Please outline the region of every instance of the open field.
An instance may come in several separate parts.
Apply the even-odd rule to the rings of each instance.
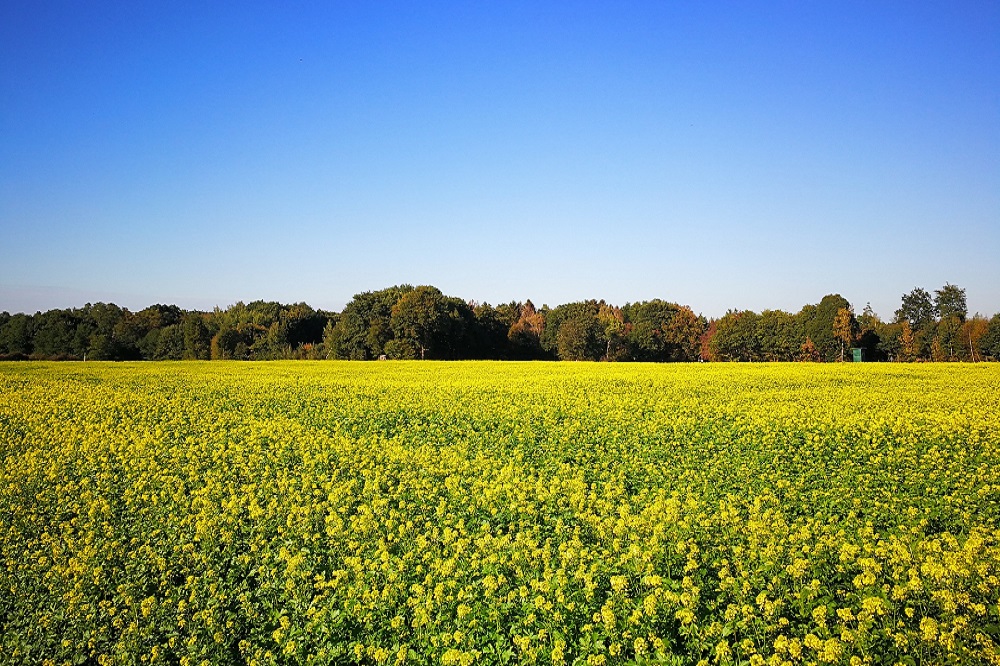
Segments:
[[[273,363],[0,364],[0,663],[201,664],[385,663],[698,664],[1000,664],[1000,365],[696,365],[277,362]]]

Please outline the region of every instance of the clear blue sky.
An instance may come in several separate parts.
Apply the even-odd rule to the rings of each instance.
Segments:
[[[932,291],[947,281],[966,288],[971,311],[1000,312],[1000,4],[993,2],[647,2],[536,2],[96,3],[5,0],[0,15],[0,310],[29,311],[111,300],[134,309],[159,301],[196,309],[264,298],[339,310],[355,293],[401,283],[434,284],[450,295],[494,303],[527,299],[552,305],[592,297],[618,304],[659,297],[717,316],[732,308],[796,310],[834,291],[889,318],[903,294],[918,285]]]

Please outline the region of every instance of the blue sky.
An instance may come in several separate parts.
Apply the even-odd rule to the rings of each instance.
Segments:
[[[953,283],[966,288],[971,311],[1000,312],[1000,6],[996,2],[541,3],[537,2],[401,3],[42,3],[7,0],[0,13],[0,310],[29,311],[111,300],[134,309],[162,301],[196,309],[264,298],[338,310],[356,293],[400,283],[433,284],[449,294],[493,303],[527,299],[552,305],[592,297],[619,304],[658,297],[685,304],[711,317],[732,308],[796,310],[834,291],[889,318],[905,291]]]

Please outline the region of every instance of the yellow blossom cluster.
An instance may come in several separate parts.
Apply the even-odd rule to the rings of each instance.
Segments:
[[[993,365],[717,365],[275,362],[271,363],[0,364],[0,664],[452,664],[634,664],[795,666],[813,664],[1000,664],[1000,367]]]

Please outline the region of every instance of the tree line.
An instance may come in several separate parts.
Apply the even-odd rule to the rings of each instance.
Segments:
[[[51,310],[32,314],[0,312],[0,359],[96,360],[449,359],[640,361],[848,361],[856,348],[866,361],[967,361],[1000,360],[1000,316],[968,315],[965,290],[948,283],[932,294],[919,287],[904,295],[891,321],[884,322],[867,305],[860,314],[839,294],[828,295],[796,312],[731,310],[719,319],[706,319],[687,306],[656,299],[617,306],[593,299],[538,309],[530,300],[494,306],[445,295],[436,287],[401,285],[355,295],[340,313],[316,310],[304,303],[288,305],[266,301],[243,302],[210,312],[186,311],[174,305],[154,305],[135,312],[109,303],[88,304],[81,308]]]

